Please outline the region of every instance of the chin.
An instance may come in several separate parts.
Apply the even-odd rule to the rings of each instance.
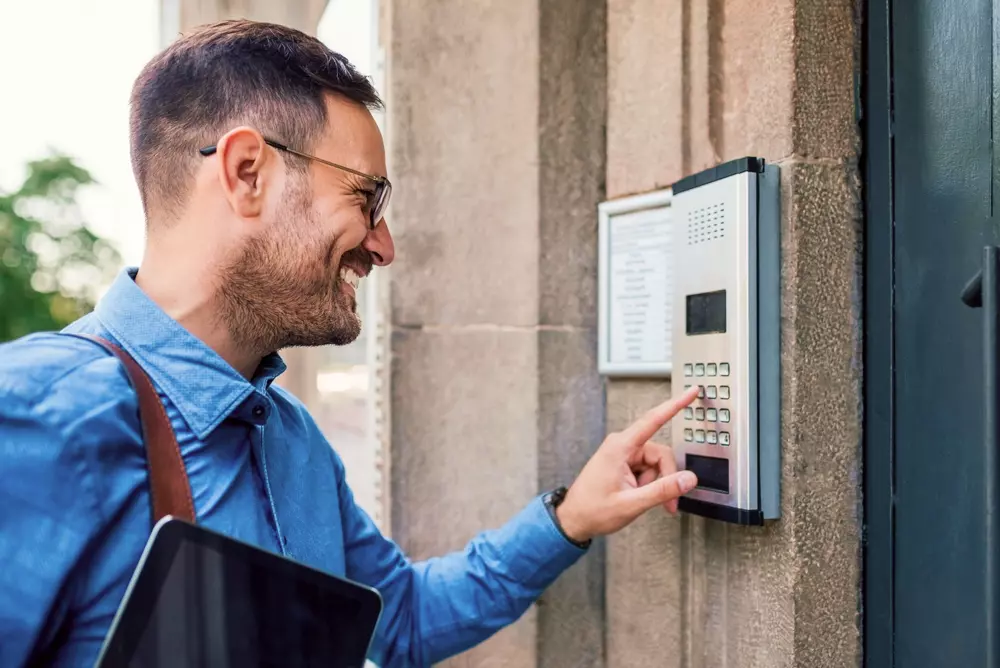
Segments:
[[[361,318],[356,314],[352,312],[350,314],[340,314],[335,318],[337,325],[327,331],[327,338],[330,345],[344,346],[352,343],[358,339],[362,330]],[[347,315],[347,318],[342,316]]]

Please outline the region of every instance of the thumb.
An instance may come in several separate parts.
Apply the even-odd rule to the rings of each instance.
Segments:
[[[657,479],[646,485],[622,492],[623,500],[630,516],[634,518],[649,510],[685,494],[695,487],[697,483],[697,478],[695,474],[685,470]]]

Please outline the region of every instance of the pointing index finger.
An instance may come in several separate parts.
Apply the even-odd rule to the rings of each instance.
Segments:
[[[650,440],[658,430],[698,396],[699,386],[693,386],[680,396],[669,400],[651,409],[622,432],[623,437],[628,444],[634,446],[639,446]]]

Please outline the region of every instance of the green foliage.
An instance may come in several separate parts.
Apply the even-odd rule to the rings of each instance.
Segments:
[[[33,332],[58,330],[93,309],[99,287],[106,283],[118,269],[120,258],[116,250],[107,242],[100,239],[84,225],[77,201],[79,188],[95,183],[90,174],[66,156],[53,155],[28,164],[27,176],[21,187],[12,193],[0,193],[0,341],[10,340]]]

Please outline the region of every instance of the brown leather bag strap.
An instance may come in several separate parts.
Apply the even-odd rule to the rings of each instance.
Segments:
[[[108,340],[90,335],[81,335],[97,343],[116,356],[124,364],[138,397],[139,411],[147,457],[152,507],[152,521],[154,525],[161,519],[168,515],[194,523],[196,519],[189,481],[173,428],[151,380],[142,368],[127,352]]]

